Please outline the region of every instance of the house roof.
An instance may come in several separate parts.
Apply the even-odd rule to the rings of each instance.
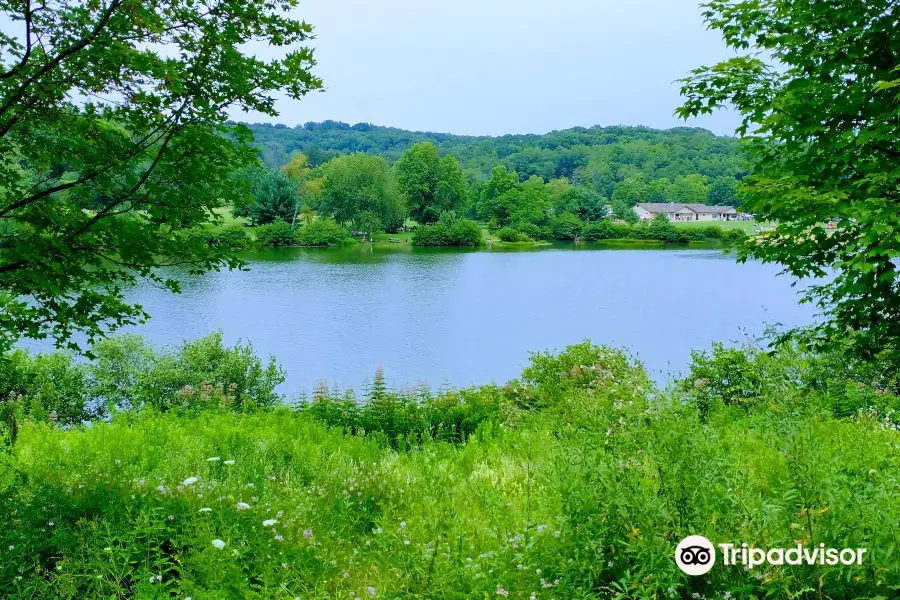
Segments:
[[[695,203],[639,203],[638,206],[651,213],[674,213],[686,208],[687,209],[697,213],[719,214],[736,210],[732,206],[718,206]]]

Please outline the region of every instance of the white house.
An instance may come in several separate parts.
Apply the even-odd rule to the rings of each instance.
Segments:
[[[689,204],[679,203],[639,203],[633,209],[641,220],[651,220],[659,214],[665,214],[670,221],[712,221],[731,220],[736,217],[736,211],[734,207],[726,206],[717,206],[693,203]]]

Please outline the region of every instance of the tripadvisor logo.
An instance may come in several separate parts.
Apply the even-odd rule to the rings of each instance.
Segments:
[[[742,565],[749,569],[765,564],[774,565],[825,565],[834,566],[838,564],[849,565],[861,565],[863,555],[868,551],[864,548],[846,548],[839,550],[835,548],[825,548],[824,544],[808,548],[799,544],[795,547],[766,549],[750,547],[745,543],[739,546],[721,542],[718,546],[722,553],[723,564],[727,566]],[[713,544],[703,536],[692,535],[687,537],[678,544],[675,551],[675,559],[679,568],[688,575],[702,575],[710,571],[716,562],[716,552]]]

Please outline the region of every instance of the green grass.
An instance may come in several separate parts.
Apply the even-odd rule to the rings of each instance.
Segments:
[[[560,599],[817,598],[892,597],[900,582],[895,546],[900,516],[898,436],[880,416],[833,417],[817,394],[794,380],[807,375],[808,359],[778,363],[765,352],[749,362],[728,359],[704,363],[704,381],[660,393],[642,370],[617,351],[580,344],[557,356],[536,354],[519,381],[433,397],[387,394],[369,401],[363,421],[343,400],[320,396],[312,407],[237,413],[202,405],[161,413],[150,410],[123,412],[89,426],[66,429],[44,422],[21,421],[15,445],[0,452],[0,596],[5,598],[352,599],[357,598]],[[676,543],[689,534],[765,548],[826,545],[869,548],[863,566],[758,567],[752,571],[720,565],[701,579],[683,575],[672,560]],[[422,412],[470,421],[471,438],[441,437],[442,416],[423,427]],[[699,411],[698,393],[714,402]]]
[[[749,234],[752,233],[761,225],[753,221],[674,221],[673,223],[676,227],[691,228],[714,226],[722,227],[724,229],[737,229]]]

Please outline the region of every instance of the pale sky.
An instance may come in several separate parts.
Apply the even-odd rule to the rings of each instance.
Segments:
[[[324,81],[326,92],[309,94],[302,102],[282,101],[277,122],[293,125],[329,119],[351,123],[364,122],[407,129],[469,134],[539,133],[576,126],[607,125],[643,125],[666,128],[685,124],[672,115],[680,100],[676,79],[686,76],[691,69],[732,56],[717,32],[708,31],[702,20],[698,0],[462,0],[447,3],[429,0],[333,0],[325,2],[302,2],[296,13],[316,28],[316,72]],[[734,113],[721,112],[686,124],[704,127],[718,134],[733,134],[738,120]],[[269,120],[256,115],[234,114],[243,121]]]
[[[540,133],[577,126],[645,125],[661,129],[682,125],[705,127],[718,134],[732,134],[739,118],[731,112],[722,112],[685,123],[672,115],[680,100],[676,79],[686,76],[691,69],[731,57],[717,32],[708,31],[702,21],[698,0],[461,0],[446,3],[433,0],[305,0],[294,13],[315,27],[316,74],[323,79],[327,91],[310,94],[300,102],[284,99],[277,104],[281,116],[273,119],[258,114],[232,113],[236,120],[280,122],[292,126],[310,121],[336,120],[351,123],[364,122],[407,129],[466,134]],[[16,35],[22,27],[0,14],[0,30]],[[250,48],[262,59],[276,56],[274,49],[256,44]]]

